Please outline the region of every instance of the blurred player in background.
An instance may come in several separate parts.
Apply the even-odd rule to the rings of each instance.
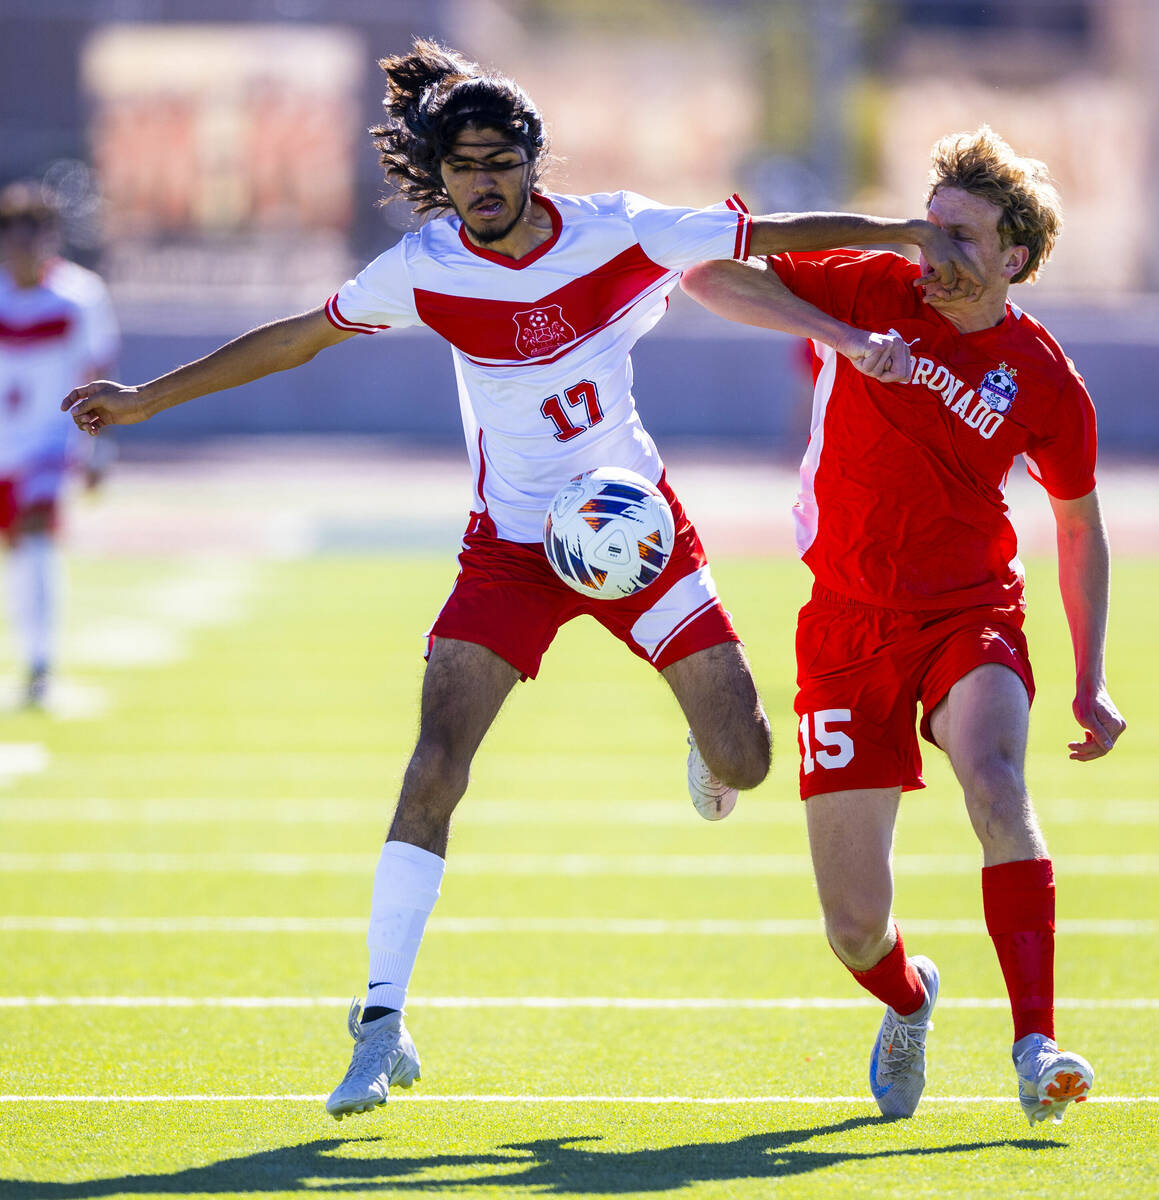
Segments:
[[[97,275],[60,257],[60,217],[52,198],[36,183],[19,182],[0,190],[0,527],[8,548],[7,579],[10,610],[24,672],[24,701],[35,707],[44,702],[56,651],[60,583],[56,545],[59,509],[69,471],[83,465],[88,486],[97,485],[105,455],[94,455],[86,439],[58,418],[61,392],[110,369],[118,351],[118,329],[107,291]]]
[[[1082,381],[1049,332],[1007,299],[1011,284],[1032,280],[1053,249],[1060,223],[1058,198],[1042,163],[1020,157],[987,128],[944,139],[934,147],[927,215],[967,253],[984,286],[954,294],[920,278],[925,268],[883,251],[777,255],[764,264],[707,263],[685,274],[685,290],[722,316],[811,338],[817,354],[813,422],[795,514],[798,548],[816,580],[797,629],[801,779],[816,878],[831,946],[859,983],[888,1006],[871,1058],[870,1087],[884,1115],[910,1116],[924,1090],[926,1034],[938,991],[939,973],[928,957],[908,957],[892,912],[892,838],[902,791],[923,787],[915,718],[920,700],[922,736],[948,754],[983,851],[982,888],[985,917],[1010,994],[1019,1096],[1030,1123],[1061,1116],[1068,1102],[1085,1099],[1094,1075],[1085,1059],[1059,1050],[1053,1035],[1054,883],[1052,865],[1023,777],[1028,720],[1034,685],[1023,631],[1023,576],[1002,490],[1015,457],[1025,453],[1032,476],[1047,490],[1057,526],[1060,588],[1071,631],[1076,667],[1075,717],[1086,735],[1070,745],[1070,757],[1087,762],[1108,753],[1125,726],[1105,688],[1104,651],[1108,610],[1109,550],[1095,484],[1096,414]]]
[[[957,279],[950,239],[928,223],[840,218],[750,218],[735,199],[712,209],[676,209],[627,193],[574,197],[536,191],[548,157],[543,118],[519,86],[422,39],[408,55],[382,60],[387,75],[386,122],[374,132],[387,174],[419,212],[448,213],[405,237],[314,311],[260,328],[201,360],[136,389],[105,382],[76,389],[65,402],[80,427],[96,434],[105,425],[142,420],[177,403],[293,366],[356,334],[426,324],[452,344],[475,495],[454,588],[430,631],[418,738],[375,877],[369,930],[370,974],[361,1022],[355,1001],[348,1022],[356,1043],[351,1067],[326,1104],[336,1118],[383,1103],[390,1084],[410,1086],[420,1065],[401,1013],[426,921],[439,894],[452,812],[466,790],[472,758],[513,685],[535,672],[561,623],[587,612],[662,673],[691,726],[688,784],[698,811],[713,818],[727,814],[739,788],[752,788],[767,775],[770,729],[736,635],[720,602],[699,540],[666,479],[660,455],[634,409],[630,349],[659,319],[682,269],[702,259],[860,241],[899,240],[921,244],[947,286]],[[577,474],[601,466],[626,467],[659,484],[674,509],[678,542],[664,574],[648,589],[619,601],[588,600],[557,579],[541,547],[543,516],[557,488]]]

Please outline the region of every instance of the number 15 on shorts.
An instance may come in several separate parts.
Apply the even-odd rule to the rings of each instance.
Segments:
[[[852,761],[855,751],[853,739],[838,726],[851,722],[851,709],[827,709],[804,714],[799,722],[803,770],[806,775],[812,774],[816,767],[831,769],[844,767]]]

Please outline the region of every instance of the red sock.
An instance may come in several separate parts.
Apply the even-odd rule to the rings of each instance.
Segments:
[[[1007,988],[1013,1017],[1015,1042],[1034,1032],[1054,1038],[1054,939],[1055,891],[1051,859],[1047,858],[1012,862],[982,868],[982,892],[987,929],[994,943]]]
[[[886,956],[868,970],[858,971],[849,968],[856,981],[864,988],[899,1014],[905,1016],[916,1012],[925,1001],[925,991],[920,976],[906,956],[900,929],[895,922],[896,943]]]

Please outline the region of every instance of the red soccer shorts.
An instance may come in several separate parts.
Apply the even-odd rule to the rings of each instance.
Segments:
[[[923,788],[921,755],[915,725],[918,703],[922,705],[921,735],[932,743],[928,717],[956,682],[979,665],[998,662],[1017,672],[1033,700],[1034,686],[1020,607],[973,607],[961,610],[916,612],[888,609],[853,601],[815,585],[812,597],[800,611],[797,632],[798,693],[795,701],[801,759],[800,786],[802,798],[837,791],[901,786],[904,791]]]
[[[44,498],[29,498],[24,494],[26,490],[22,485],[22,481],[10,479],[0,479],[0,536],[6,541],[12,540],[20,517],[34,510],[43,510],[47,512],[48,525],[50,529],[56,529],[58,522],[57,504],[55,496]]]
[[[562,625],[583,613],[592,616],[637,654],[659,670],[699,650],[738,640],[728,615],[719,602],[701,542],[681,505],[663,477],[657,485],[669,501],[675,522],[675,549],[659,579],[636,595],[614,600],[598,600],[581,595],[562,582],[551,567],[541,544],[518,543],[497,538],[487,514],[472,514],[459,558],[460,570],[452,592],[428,634],[428,643],[439,636],[485,645],[519,670],[524,678],[535,678],[543,655]]]

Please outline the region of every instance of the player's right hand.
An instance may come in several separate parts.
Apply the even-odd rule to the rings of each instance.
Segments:
[[[61,410],[69,413],[79,429],[94,436],[105,426],[140,423],[153,415],[145,402],[140,389],[104,380],[89,383],[72,390],[61,403]]]

